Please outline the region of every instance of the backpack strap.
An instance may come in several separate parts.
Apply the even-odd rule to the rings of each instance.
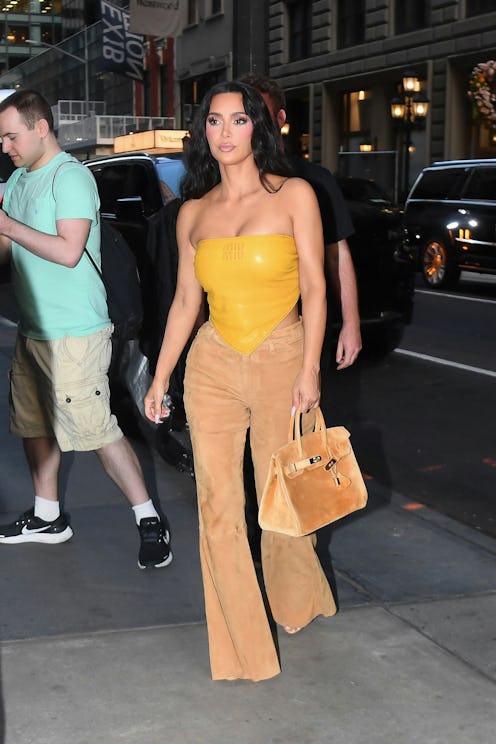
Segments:
[[[55,201],[54,187],[55,179],[59,171],[64,165],[71,164],[78,164],[78,161],[74,160],[70,160],[62,162],[56,169],[52,181],[52,197]],[[85,245],[84,252],[87,256],[94,268],[97,273],[100,277],[103,283],[103,276],[101,271]],[[100,219],[99,212],[97,212],[97,217],[99,221]],[[81,167],[85,167],[81,162]]]
[[[87,248],[85,246],[84,251],[95,270],[100,277],[103,282],[103,275]]]

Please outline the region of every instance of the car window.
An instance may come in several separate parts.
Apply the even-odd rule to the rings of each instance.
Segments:
[[[410,197],[414,199],[442,199],[455,198],[459,193],[460,185],[465,177],[467,168],[442,168],[433,170],[427,170],[422,173],[420,178]]]
[[[166,158],[156,160],[156,165],[159,178],[162,184],[171,191],[174,197],[179,196],[180,186],[181,181],[185,172],[185,168],[182,159],[164,159]]]
[[[496,202],[496,167],[484,168],[474,168],[464,192],[464,198],[469,199],[491,200]]]
[[[389,197],[376,182],[367,179],[355,178],[339,178],[338,182],[346,200],[361,201],[375,203],[390,203],[391,199]]]
[[[158,201],[156,186],[151,178],[149,169],[145,163],[134,162],[136,163],[117,163],[91,168],[97,183],[101,201],[101,209],[102,213],[116,214],[117,204],[118,199],[134,197],[141,197],[145,216],[151,214],[159,209],[161,205]]]

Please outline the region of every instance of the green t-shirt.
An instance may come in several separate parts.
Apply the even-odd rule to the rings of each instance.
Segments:
[[[66,335],[83,336],[94,333],[110,325],[103,282],[84,252],[74,269],[38,257],[12,240],[12,279],[20,314],[19,331],[22,335],[39,340],[57,339]],[[65,152],[60,152],[41,168],[28,172],[24,167],[14,171],[7,183],[2,206],[10,217],[39,231],[49,234],[56,234],[56,220],[88,218],[92,223],[86,247],[100,266],[100,249],[99,196],[94,178],[90,170]]]

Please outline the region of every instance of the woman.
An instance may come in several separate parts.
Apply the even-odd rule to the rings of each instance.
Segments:
[[[213,679],[266,679],[280,673],[279,661],[248,544],[244,512],[243,455],[248,426],[258,497],[262,493],[272,452],[286,442],[291,407],[310,410],[320,403],[319,362],[326,315],[322,228],[317,202],[310,185],[292,177],[278,143],[278,133],[260,94],[252,88],[236,81],[214,85],[202,102],[194,124],[187,156],[187,172],[183,188],[186,200],[178,216],[177,233],[180,256],[177,289],[168,320],[152,386],[145,399],[146,416],[157,422],[168,413],[162,402],[172,371],[194,327],[206,289],[211,317],[200,329],[188,354],[185,378],[185,404],[193,447],[199,507],[200,547],[212,675]],[[312,537],[292,538],[264,531],[261,548],[265,588],[274,620],[293,634],[319,615],[331,616],[337,610],[316,554]],[[298,300],[301,295],[302,319],[298,313]]]

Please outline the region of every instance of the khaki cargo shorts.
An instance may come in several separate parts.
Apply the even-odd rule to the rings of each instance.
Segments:
[[[82,337],[65,336],[59,339],[44,341],[27,338],[18,334],[10,376],[10,432],[24,438],[43,437],[56,438],[61,451],[94,451],[123,437],[116,419],[110,410],[110,393],[107,373],[111,356],[111,327],[94,334]]]

